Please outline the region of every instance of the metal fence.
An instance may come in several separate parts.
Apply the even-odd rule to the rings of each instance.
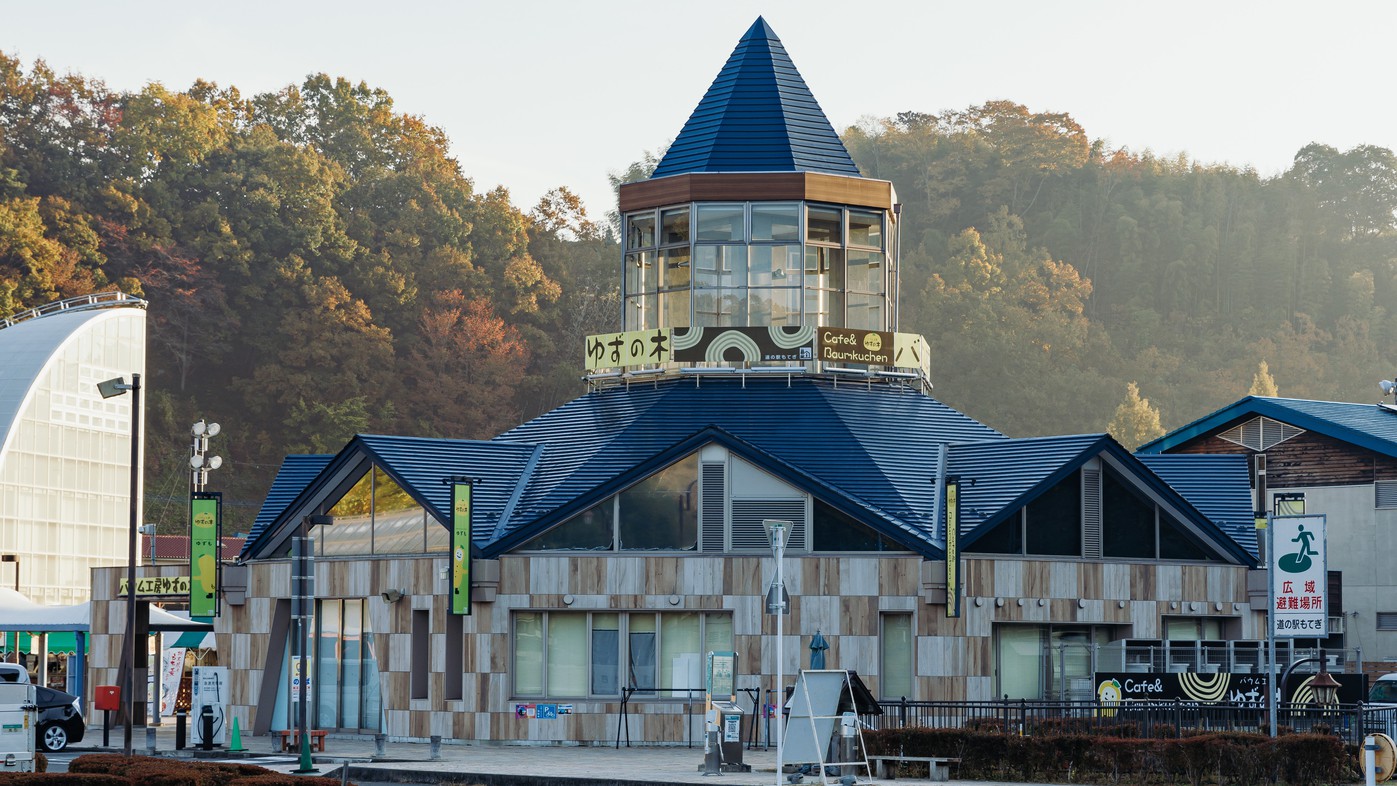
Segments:
[[[1202,703],[1183,700],[1150,702],[1050,701],[1007,700],[980,702],[903,701],[882,701],[883,715],[862,717],[865,726],[875,729],[927,728],[973,728],[1022,734],[1075,733],[1135,737],[1175,737],[1203,731],[1226,731],[1270,734],[1269,708],[1259,703]],[[1333,733],[1350,743],[1359,744],[1367,733],[1397,733],[1397,707],[1376,708],[1361,704],[1320,705],[1282,702],[1277,705],[1277,726],[1283,731]]]

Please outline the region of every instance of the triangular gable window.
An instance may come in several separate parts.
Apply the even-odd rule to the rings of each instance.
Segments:
[[[795,486],[721,446],[713,443],[529,540],[519,548],[524,551],[698,551],[708,554],[741,553],[771,553],[763,521],[773,518],[790,522],[787,544],[788,553],[902,551],[906,549]]]
[[[322,556],[370,554],[412,554],[430,551],[446,551],[447,547],[433,530],[444,531],[408,493],[378,466],[372,465],[330,508],[331,524],[314,526],[310,533],[315,554]]]
[[[1219,434],[1220,438],[1256,451],[1263,451],[1306,432],[1302,429],[1264,416],[1259,416],[1240,425]]]
[[[989,554],[1008,554],[1119,559],[1155,559],[1205,561],[1216,559],[1210,550],[1178,520],[1105,461],[1093,460],[977,539],[966,551]]]

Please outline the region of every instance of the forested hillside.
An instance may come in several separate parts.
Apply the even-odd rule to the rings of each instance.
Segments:
[[[1397,328],[1390,319],[1397,304],[1397,158],[1387,149],[1365,145],[1343,152],[1317,142],[1298,151],[1290,171],[1264,179],[1252,171],[1107,148],[1065,114],[1036,113],[1011,102],[992,102],[965,110],[928,114],[909,112],[846,130],[845,142],[866,175],[893,181],[904,207],[902,329],[926,334],[931,343],[937,396],[1013,435],[1104,430],[1132,381],[1159,412],[1164,429],[1180,426],[1248,393],[1263,361],[1283,396],[1378,401],[1377,381],[1395,370],[1390,352]]]
[[[0,56],[0,314],[116,287],[149,300],[147,519],[173,532],[184,526],[189,423],[201,417],[223,423],[212,449],[227,461],[209,483],[226,494],[231,530],[245,529],[286,452],[334,452],[356,431],[484,438],[578,394],[583,335],[616,329],[618,254],[608,224],[591,220],[564,186],[528,209],[515,206],[504,189],[478,194],[429,119],[401,114],[384,91],[319,74],[273,94],[244,97],[236,89],[202,82],[180,91],[153,84],[134,94],[109,91],[99,81]],[[844,141],[867,175],[894,181],[903,206],[901,330],[924,333],[932,343],[935,395],[1011,435],[1105,430],[1122,402],[1149,400],[1167,429],[1247,393],[1264,360],[1282,395],[1376,401],[1397,288],[1397,161],[1387,149],[1306,147],[1290,172],[1277,177],[1106,148],[1065,114],[1037,114],[1005,101],[961,111],[903,115],[847,129]],[[644,176],[652,156],[619,177]],[[552,129],[521,129],[545,144]]]

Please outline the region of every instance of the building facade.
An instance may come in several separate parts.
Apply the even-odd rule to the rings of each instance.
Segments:
[[[1124,640],[1255,640],[1259,630],[1246,580],[1257,559],[1245,458],[1236,456],[1135,457],[1103,433],[1014,440],[931,398],[925,342],[896,332],[898,210],[891,184],[862,178],[770,28],[761,19],[748,31],[651,179],[620,189],[624,226],[621,333],[588,339],[587,394],[486,442],[359,434],[336,454],[287,457],[238,561],[224,570],[217,648],[232,677],[230,712],[254,734],[293,724],[291,679],[300,628],[293,616],[293,554],[303,547],[313,575],[308,624],[311,722],[318,728],[517,743],[606,744],[623,734],[639,743],[672,744],[701,739],[706,653],[735,651],[737,684],[758,707],[778,691],[777,678],[806,665],[815,636],[827,642],[826,667],[854,670],[878,699],[1087,698],[1103,647]],[[95,620],[122,618],[115,570],[96,573],[94,627],[100,646],[112,638]],[[765,524],[786,525],[785,587],[779,587]],[[778,665],[775,618],[767,603],[784,592],[790,599]],[[470,540],[451,542],[466,519]]]
[[[9,575],[0,574],[0,579],[41,604],[71,604],[87,601],[91,568],[127,563],[131,478],[132,396],[103,399],[96,383],[145,371],[145,301],[116,292],[61,301],[0,321],[0,436],[0,551]]]
[[[1249,396],[1141,447],[1142,452],[1174,455],[1225,454],[1266,458],[1266,511],[1272,514],[1325,514],[1329,579],[1328,637],[1314,642],[1328,651],[1356,651],[1371,671],[1392,671],[1397,665],[1397,580],[1388,571],[1388,559],[1397,547],[1397,415],[1397,408],[1389,404],[1366,404]]]

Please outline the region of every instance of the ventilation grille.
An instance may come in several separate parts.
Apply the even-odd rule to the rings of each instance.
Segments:
[[[769,552],[771,547],[763,523],[767,519],[789,520],[792,524],[787,543],[787,550],[797,552],[809,551],[806,521],[806,505],[804,500],[783,500],[775,501],[753,500],[732,500],[732,510],[731,551],[760,551]]]
[[[1089,469],[1083,468],[1082,473],[1083,550],[1083,557],[1088,558],[1100,558],[1102,553],[1101,474],[1100,469]]]
[[[701,502],[700,513],[701,535],[701,551],[720,553],[725,551],[724,524],[725,481],[726,465],[722,463],[702,463],[701,468]]]
[[[1376,626],[1377,630],[1397,630],[1397,612],[1376,612]]]
[[[1397,508],[1397,481],[1377,481],[1374,483],[1375,501],[1375,507],[1380,509],[1387,508]]]
[[[1258,417],[1218,435],[1223,439],[1246,447],[1254,451],[1265,451],[1278,444],[1304,433],[1303,429],[1265,417]]]

